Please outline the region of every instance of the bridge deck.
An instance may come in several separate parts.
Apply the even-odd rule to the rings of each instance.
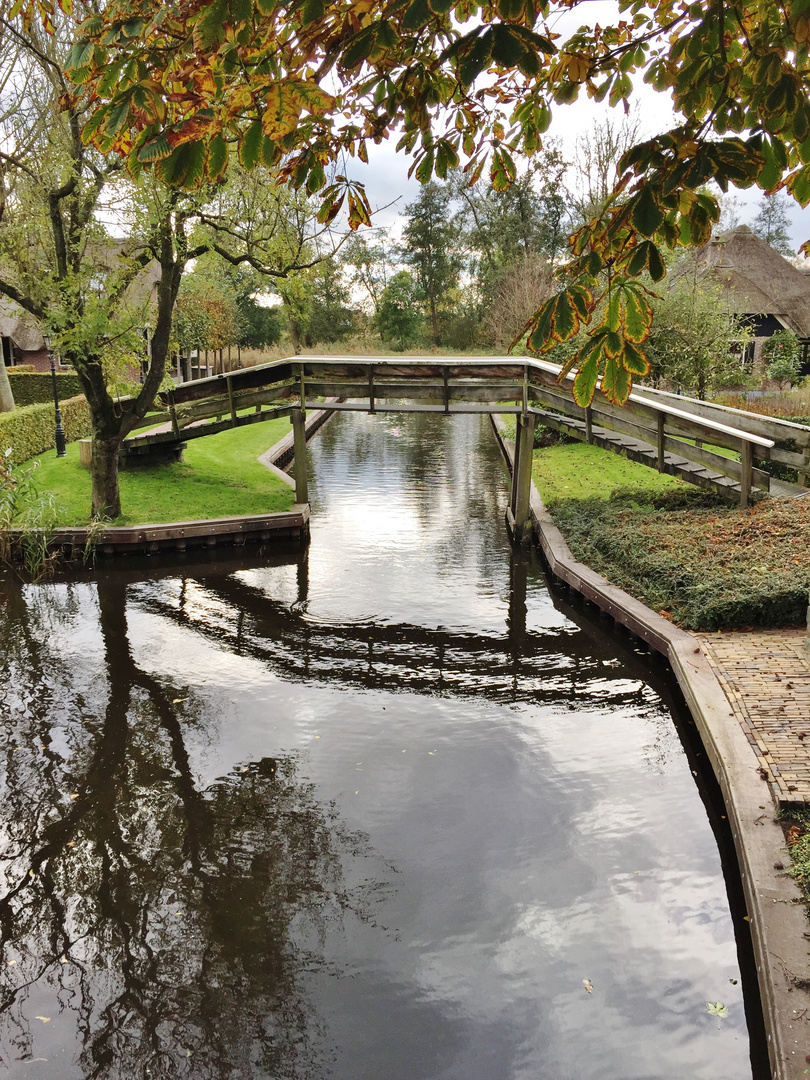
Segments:
[[[288,412],[296,423],[302,409],[319,408],[327,397],[332,408],[373,412],[482,413],[516,413],[520,428],[536,419],[664,472],[715,490],[744,505],[772,490],[770,474],[753,463],[774,461],[797,469],[801,482],[810,474],[810,428],[647,389],[634,390],[625,406],[612,406],[599,391],[588,409],[575,404],[571,394],[572,374],[562,377],[560,367],[539,359],[520,357],[307,357],[289,358],[184,384],[160,396],[164,411],[143,420],[143,427],[169,422],[172,431],[146,434],[129,439],[132,451],[203,436],[234,426],[259,422]],[[803,493],[804,487],[773,484],[774,494]]]

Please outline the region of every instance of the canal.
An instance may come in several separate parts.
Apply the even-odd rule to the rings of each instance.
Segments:
[[[730,911],[723,817],[689,724],[661,668],[613,629],[552,594],[535,557],[512,552],[503,525],[508,483],[486,418],[354,414],[335,417],[310,443],[311,546],[306,556],[165,567],[103,570],[75,581],[22,586],[7,576],[1,589],[0,760],[2,764],[0,1062],[10,1077],[49,1080],[610,1080],[763,1080],[760,1037],[751,1063],[746,1010],[756,1015],[755,989],[740,969],[734,922],[745,932],[742,909]]]

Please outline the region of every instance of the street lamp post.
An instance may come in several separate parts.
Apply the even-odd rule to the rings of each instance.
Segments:
[[[50,334],[45,334],[44,339],[50,365],[55,412],[55,441],[57,457],[66,457],[66,444],[65,433],[62,424],[62,419],[59,401],[56,371],[54,357],[51,346],[52,340]]]

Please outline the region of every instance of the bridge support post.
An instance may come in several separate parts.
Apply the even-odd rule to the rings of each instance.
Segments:
[[[302,408],[295,408],[291,414],[291,420],[293,427],[294,458],[293,463],[293,474],[295,482],[296,503],[308,503],[307,466],[306,413]]]
[[[532,460],[536,419],[535,414],[528,413],[516,416],[516,428],[515,451],[510,502],[507,519],[513,539],[518,543],[525,544],[530,542],[532,533],[530,510],[530,498],[532,471]]]
[[[753,461],[752,446],[750,442],[742,440],[740,457],[741,463],[740,494],[740,507],[747,507],[750,502],[750,495],[752,483],[752,473]]]

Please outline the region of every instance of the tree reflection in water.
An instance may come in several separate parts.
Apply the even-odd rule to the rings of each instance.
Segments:
[[[33,1017],[45,992],[79,1031],[78,1067],[86,1078],[305,1078],[328,1072],[316,1017],[307,1002],[301,976],[320,962],[305,946],[348,910],[361,915],[362,899],[345,888],[346,861],[370,854],[366,837],[347,831],[332,808],[319,805],[312,785],[299,779],[294,756],[250,762],[202,790],[196,786],[187,751],[188,721],[180,719],[172,691],[136,665],[128,641],[125,586],[105,583],[97,586],[108,690],[103,714],[95,718],[85,702],[74,700],[92,732],[59,736],[75,744],[64,756],[52,748],[52,728],[66,692],[48,672],[53,659],[44,653],[45,629],[21,593],[10,589],[2,616],[7,685],[15,690],[3,695],[4,828],[2,833],[0,919],[4,962],[0,973],[3,1063],[7,1067],[31,1057],[34,1040],[44,1022]],[[14,679],[24,672],[26,691]]]

